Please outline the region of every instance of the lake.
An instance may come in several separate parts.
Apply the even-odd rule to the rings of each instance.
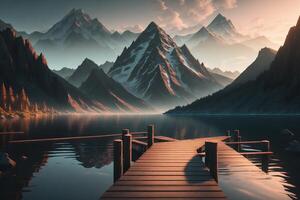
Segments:
[[[148,124],[155,124],[155,134],[181,139],[225,135],[227,130],[239,129],[243,140],[257,140],[266,139],[271,141],[271,150],[275,153],[271,158],[267,180],[259,180],[249,185],[243,184],[243,180],[252,175],[243,171],[227,173],[220,173],[220,185],[227,196],[231,199],[300,199],[300,155],[284,151],[287,144],[282,135],[282,130],[288,129],[295,133],[294,139],[300,140],[300,116],[188,116],[140,115],[95,116],[91,115],[58,116],[28,119],[13,119],[5,121],[0,121],[0,131],[24,131],[24,133],[15,135],[15,139],[25,139],[70,136],[97,135],[105,134],[120,133],[123,128],[128,128],[132,131],[145,131]],[[100,139],[68,142],[40,143],[7,145],[3,147],[17,163],[16,169],[0,177],[0,200],[6,200],[24,199],[29,200],[65,199],[80,200],[85,199],[96,200],[113,182],[112,144],[113,138],[109,137]],[[258,164],[256,157],[251,160]],[[1,142],[5,139],[2,135]]]

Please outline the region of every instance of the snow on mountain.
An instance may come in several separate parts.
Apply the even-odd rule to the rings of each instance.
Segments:
[[[243,40],[244,40],[248,37],[244,36],[238,32],[233,24],[230,19],[228,19],[221,14],[219,13],[214,19],[207,27],[207,29],[223,38],[229,42],[237,42]]]
[[[222,87],[210,74],[207,70],[204,65],[199,63],[192,55],[186,46],[178,47],[169,35],[155,23],[151,22],[147,27],[132,44],[129,48],[125,48],[108,73],[112,77],[117,81],[124,85],[127,89],[137,96],[142,98],[159,107],[169,107],[173,105],[182,104],[189,102],[197,97],[206,95]]]
[[[85,37],[86,39],[93,38],[95,39],[100,35],[104,37],[109,37],[111,33],[110,32],[105,26],[98,21],[98,19],[91,19],[91,17],[80,9],[72,9],[63,19],[50,28],[41,38],[41,39],[62,40],[66,38],[67,36],[73,32],[79,33]]]

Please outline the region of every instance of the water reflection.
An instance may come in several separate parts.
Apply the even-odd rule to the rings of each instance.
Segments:
[[[208,136],[225,135],[227,129],[240,129],[242,138],[246,140],[256,140],[267,139],[271,141],[271,150],[275,152],[275,156],[271,158],[268,176],[281,187],[281,191],[292,198],[299,198],[300,172],[300,160],[299,155],[289,153],[284,151],[285,146],[282,139],[281,131],[288,128],[294,132],[296,140],[300,138],[298,132],[300,132],[299,116],[282,117],[278,116],[240,116],[236,117],[224,116],[204,116],[200,117],[186,116],[164,116],[160,115],[142,116],[61,116],[44,118],[22,119],[12,119],[8,121],[0,121],[0,131],[24,131],[24,134],[2,137],[0,141],[8,139],[18,139],[52,137],[119,133],[123,127],[135,131],[144,131],[148,124],[156,124],[156,134],[173,137],[180,139]],[[0,199],[28,199],[33,200],[38,199],[98,199],[101,195],[112,183],[112,139],[64,143],[46,143],[22,145],[8,145],[4,147],[17,162],[17,169],[0,180]],[[242,180],[235,183],[226,175],[223,179],[229,189],[229,197],[238,197],[260,199],[242,189],[249,186],[243,186]],[[260,158],[251,158],[259,166]],[[24,155],[28,156],[27,160],[20,159]],[[253,188],[254,192],[259,189],[257,185]],[[269,197],[276,196],[273,191]],[[237,194],[236,189],[243,192]],[[49,194],[49,197],[45,198],[44,194]],[[246,171],[238,170],[247,175]],[[237,174],[236,178],[243,177]]]

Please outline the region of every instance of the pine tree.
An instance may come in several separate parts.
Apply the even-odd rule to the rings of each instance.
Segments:
[[[11,86],[9,88],[9,93],[8,100],[11,110],[13,110],[14,112],[15,108],[15,103],[16,99],[14,95],[14,92]]]
[[[2,83],[1,94],[1,105],[2,109],[6,110],[7,98],[7,93],[6,88],[4,83]]]
[[[20,111],[25,112],[23,111],[28,111],[27,105],[26,101],[27,103],[27,98],[26,93],[24,89],[24,87],[21,91],[21,92],[19,96],[19,103],[18,101]]]

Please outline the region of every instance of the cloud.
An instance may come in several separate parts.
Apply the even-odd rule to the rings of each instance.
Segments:
[[[138,25],[130,26],[124,26],[120,29],[123,31],[128,30],[132,32],[138,33],[143,31],[144,29],[142,26],[137,24]]]
[[[189,27],[194,26],[198,24],[203,22],[209,16],[215,12],[216,10],[229,9],[236,7],[236,0],[157,0],[159,10],[160,14],[157,18],[159,24],[163,27],[170,31],[180,31]]]

